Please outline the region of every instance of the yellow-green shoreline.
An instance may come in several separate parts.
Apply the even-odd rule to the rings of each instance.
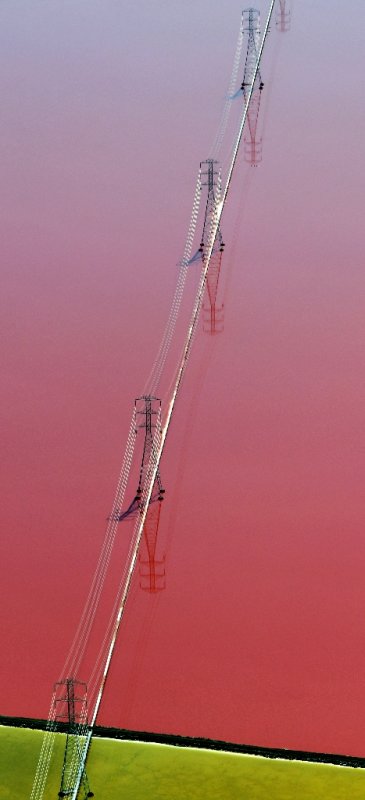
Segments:
[[[323,800],[365,800],[365,769],[293,760],[267,758],[259,756],[175,746],[95,737],[92,743],[87,768],[91,788],[97,800],[185,800]],[[41,730],[0,726],[0,800],[29,800],[33,779],[44,734]],[[64,745],[64,734],[56,734],[55,748],[44,800],[57,800]]]

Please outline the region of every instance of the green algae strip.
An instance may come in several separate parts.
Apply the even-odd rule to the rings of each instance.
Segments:
[[[365,769],[327,764],[264,758],[266,757],[122,740],[93,738],[87,769],[91,788],[98,800],[208,800],[296,800],[365,800]],[[0,800],[29,800],[32,783],[44,734],[42,731],[0,726]],[[56,733],[54,755],[45,794],[45,800],[57,800],[65,737]]]

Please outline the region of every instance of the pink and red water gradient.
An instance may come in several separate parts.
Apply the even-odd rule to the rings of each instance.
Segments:
[[[224,332],[211,339],[199,332],[161,467],[167,492],[161,516],[161,552],[166,552],[166,589],[152,598],[134,585],[99,719],[104,724],[273,746],[364,755],[365,749],[364,521],[365,287],[363,260],[364,111],[354,77],[363,73],[364,6],[357,0],[346,17],[339,2],[294,4],[290,33],[270,33],[264,76],[263,163],[255,172],[240,164],[222,224],[226,247],[222,269],[226,277]],[[222,3],[121,3],[116,0],[68,0],[52,3],[15,0],[0,5],[2,285],[3,367],[1,372],[4,431],[2,455],[2,672],[0,713],[43,717],[78,622],[96,562],[120,464],[133,400],[141,391],[167,317],[186,231],[196,172],[213,139],[229,76],[242,8],[236,0],[222,10]]]

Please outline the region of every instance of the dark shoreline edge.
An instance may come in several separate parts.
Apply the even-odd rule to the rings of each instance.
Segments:
[[[234,743],[197,737],[189,737],[169,734],[135,731],[110,727],[95,726],[93,736],[100,738],[107,738],[121,740],[135,741],[190,748],[194,748],[264,757],[264,758],[327,764],[357,768],[365,768],[365,758],[335,754],[307,752],[287,749],[271,748]],[[5,726],[41,730],[46,730],[47,720],[18,717],[0,716],[0,726]],[[56,730],[60,732],[65,732],[67,726],[58,722]]]

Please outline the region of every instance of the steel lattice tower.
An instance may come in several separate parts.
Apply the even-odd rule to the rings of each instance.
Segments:
[[[137,495],[141,495],[144,487],[150,463],[156,462],[156,447],[154,441],[153,431],[161,426],[161,400],[151,395],[143,395],[135,400],[136,431],[144,428],[145,434],[142,459],[140,469],[139,482],[137,490]],[[159,496],[164,494],[159,468],[157,471],[155,485],[156,491]],[[160,496],[159,499],[164,499]]]
[[[209,244],[211,228],[214,220],[216,206],[220,193],[220,177],[219,173],[215,168],[217,161],[213,159],[208,159],[200,163],[201,172],[201,176],[207,179],[200,184],[207,187],[207,199],[206,203],[203,228],[199,250],[204,260],[206,250]],[[202,170],[206,167],[205,171]]]
[[[204,330],[209,333],[214,334],[222,330],[223,320],[223,307],[216,308],[217,293],[223,253],[225,246],[220,228],[218,226],[206,281],[206,289],[209,305],[203,306],[204,316]],[[207,179],[201,185],[207,187],[207,196],[203,228],[199,250],[204,264],[206,252],[209,246],[211,227],[214,221],[214,216],[216,212],[216,207],[220,197],[221,185],[220,174],[215,166],[218,162],[213,159],[208,159],[205,161],[201,162],[201,175]]]
[[[138,510],[142,511],[143,505],[142,495],[148,473],[156,458],[156,445],[154,439],[153,431],[156,430],[160,431],[161,421],[161,400],[151,395],[144,395],[135,399],[135,423],[136,427],[135,431],[137,434],[139,429],[144,429],[145,432],[143,450],[140,468],[138,485],[135,496],[126,510],[118,513],[118,521],[122,521]],[[165,490],[163,487],[159,468],[158,468],[150,502],[154,502],[155,500],[162,501]]]
[[[248,38],[246,55],[243,78],[241,87],[246,105],[248,101],[248,95],[255,74],[255,78],[251,100],[247,113],[247,123],[246,134],[244,138],[244,146],[245,160],[253,166],[257,166],[262,161],[262,140],[257,135],[257,130],[261,99],[261,95],[264,85],[262,81],[260,70],[256,70],[259,50],[260,36],[260,13],[257,9],[249,8],[243,12],[243,31],[248,33]]]
[[[135,399],[135,416],[136,434],[140,429],[144,429],[144,439],[143,450],[139,474],[139,481],[135,496],[126,510],[118,514],[118,521],[123,521],[137,512],[142,513],[144,505],[143,492],[149,471],[156,461],[156,446],[154,434],[159,436],[161,428],[161,399],[151,395],[144,395]],[[166,492],[163,487],[159,468],[155,480],[143,530],[143,545],[145,552],[145,557],[141,554],[139,560],[140,568],[141,588],[151,593],[155,593],[165,588],[165,578],[164,559],[158,561],[156,557],[156,551],[162,501]]]
[[[66,728],[66,740],[60,786],[58,797],[63,798],[72,797],[76,786],[79,771],[83,758],[83,744],[88,730],[87,717],[87,688],[85,683],[72,678],[68,678],[55,684],[55,698],[54,702],[55,710],[55,721],[63,724]],[[90,789],[85,767],[82,773],[81,784],[84,800],[94,796]]]

